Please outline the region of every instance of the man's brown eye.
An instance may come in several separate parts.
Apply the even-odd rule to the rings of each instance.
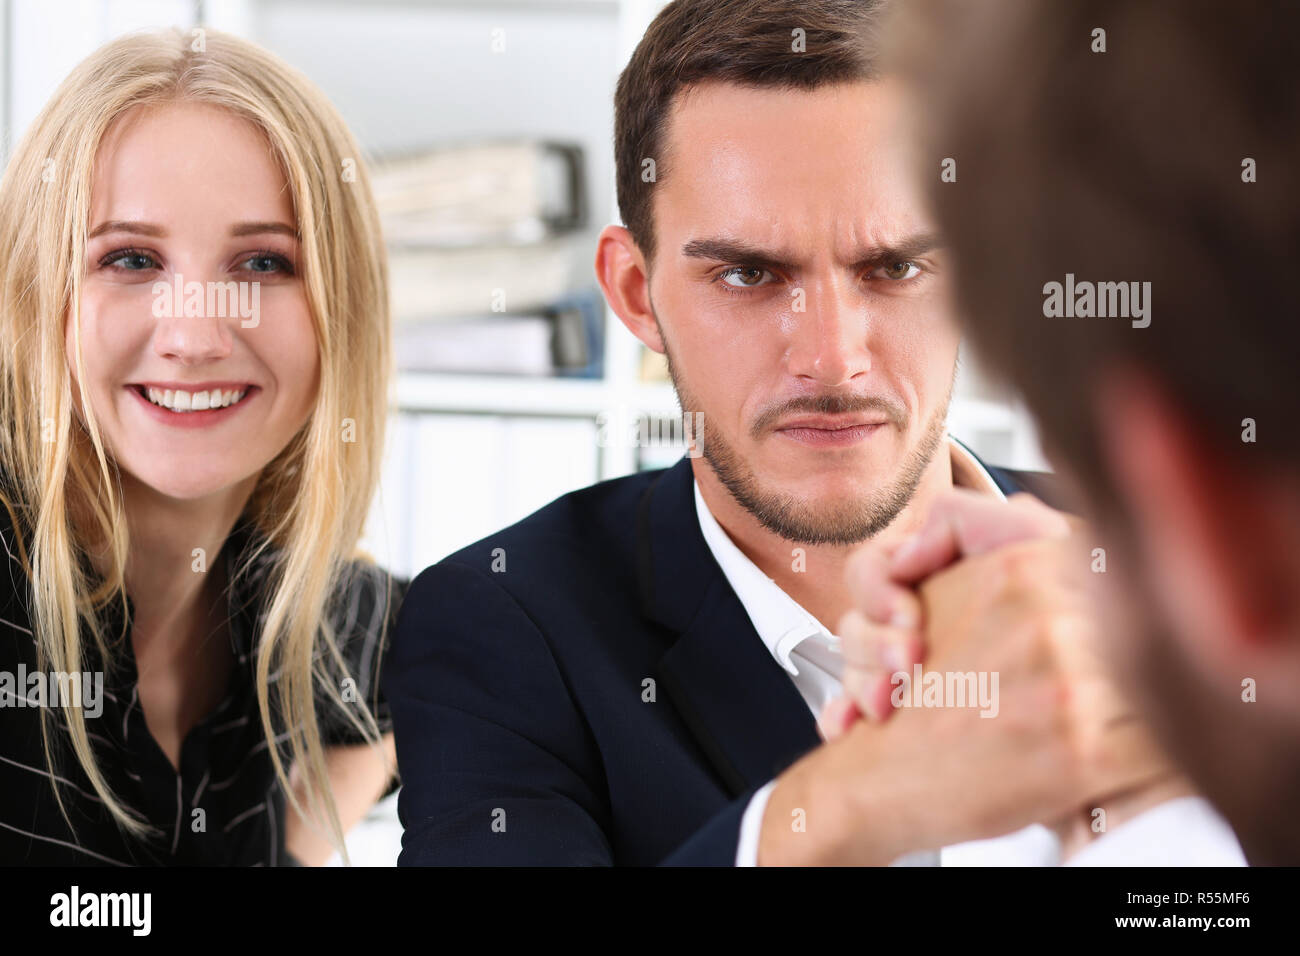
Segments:
[[[910,277],[910,271],[915,268],[914,263],[907,261],[902,261],[886,265],[883,269],[886,277],[890,279],[899,280]]]
[[[761,285],[768,274],[767,270],[757,267],[734,267],[723,272],[722,279],[726,284],[738,287],[751,287]]]

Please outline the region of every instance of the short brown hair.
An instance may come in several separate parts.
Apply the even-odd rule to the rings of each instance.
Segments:
[[[676,95],[692,85],[709,81],[730,82],[750,86],[809,90],[834,83],[870,80],[875,75],[863,36],[877,16],[881,0],[673,0],[655,17],[620,77],[615,94],[615,157],[618,205],[625,225],[648,260],[654,253],[651,186],[662,181],[666,170],[664,151],[666,121]],[[645,159],[654,160],[654,180],[642,179]],[[796,39],[802,39],[804,52],[796,52]]]
[[[971,338],[984,359],[1019,387],[1038,416],[1048,445],[1075,472],[1098,506],[1119,507],[1103,463],[1104,430],[1087,400],[1100,376],[1131,367],[1156,380],[1224,460],[1248,460],[1294,474],[1300,464],[1300,430],[1295,423],[1300,322],[1300,8],[1290,3],[1171,3],[1166,0],[986,0],[911,0],[890,41],[919,100],[934,171],[932,193],[941,227],[955,250],[958,294]],[[1150,281],[1150,326],[1136,328],[1123,318],[1046,318],[1044,285],[1071,275],[1086,281]],[[1244,418],[1257,422],[1259,442],[1242,443]],[[956,159],[956,182],[941,182],[940,163]]]

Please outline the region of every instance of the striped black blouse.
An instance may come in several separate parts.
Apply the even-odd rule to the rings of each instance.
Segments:
[[[254,684],[255,647],[262,617],[264,559],[241,577],[235,573],[256,535],[246,523],[236,527],[218,559],[226,561],[230,628],[235,664],[224,700],[183,739],[179,774],[150,734],[140,706],[131,641],[112,641],[124,631],[122,602],[114,602],[101,616],[102,633],[117,647],[118,666],[105,672],[92,641],[85,641],[84,675],[39,674],[29,612],[29,588],[7,510],[0,505],[1,564],[0,577],[0,865],[292,865],[284,846],[285,796],[275,776],[259,714]],[[383,638],[392,627],[407,583],[365,562],[355,562],[346,575],[330,613],[355,687],[355,696],[369,703],[382,731],[391,731],[391,720],[377,685]],[[58,695],[80,694],[92,746],[113,793],[145,817],[154,831],[145,841],[122,833],[89,783],[70,747],[56,738],[56,771],[52,780],[42,744],[41,708]],[[361,739],[345,716],[319,696],[317,714],[326,746],[355,743]],[[53,789],[57,785],[68,818],[61,813]]]

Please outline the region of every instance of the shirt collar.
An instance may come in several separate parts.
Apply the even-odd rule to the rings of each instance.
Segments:
[[[838,638],[809,612],[783,590],[743,553],[718,523],[703,498],[697,480],[693,483],[696,512],[705,541],[749,617],[759,637],[777,662],[792,676],[799,672],[791,661],[791,651],[806,638],[820,636],[831,646],[838,646]],[[980,461],[961,443],[950,436],[948,443],[955,487],[964,487],[1005,500],[1005,496]]]
[[[736,545],[718,523],[705,504],[697,480],[694,484],[695,507],[704,538],[725,576],[738,597],[765,646],[781,666],[792,675],[799,673],[790,659],[791,650],[805,638],[820,634],[833,641],[832,633],[761,571]]]
[[[1005,502],[1006,496],[982,463],[962,442],[950,435],[948,440],[954,487],[962,487],[992,496]]]

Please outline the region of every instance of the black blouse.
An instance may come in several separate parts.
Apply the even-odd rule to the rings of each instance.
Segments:
[[[293,865],[284,847],[285,795],[275,775],[260,717],[254,685],[255,648],[264,614],[266,555],[252,565],[250,574],[235,576],[242,557],[257,541],[249,524],[239,524],[217,558],[226,562],[230,634],[235,663],[223,701],[184,737],[178,773],[149,732],[139,701],[135,661],[130,640],[119,640],[124,616],[120,600],[100,615],[101,632],[115,649],[116,669],[104,671],[93,641],[83,641],[85,679],[81,690],[90,742],[109,786],[118,799],[142,814],[158,832],[144,841],[123,833],[103,805],[63,736],[52,737],[57,761],[55,778],[71,827],[56,802],[41,740],[41,704],[61,691],[50,675],[38,676],[29,608],[29,581],[18,558],[15,533],[5,508],[0,504],[0,536],[6,553],[0,555],[0,714],[0,865]],[[364,561],[351,564],[330,613],[349,673],[356,679],[355,696],[369,703],[383,733],[391,732],[391,718],[377,687],[382,638],[393,626],[407,583]],[[318,693],[317,717],[326,747],[362,741],[344,715]]]

